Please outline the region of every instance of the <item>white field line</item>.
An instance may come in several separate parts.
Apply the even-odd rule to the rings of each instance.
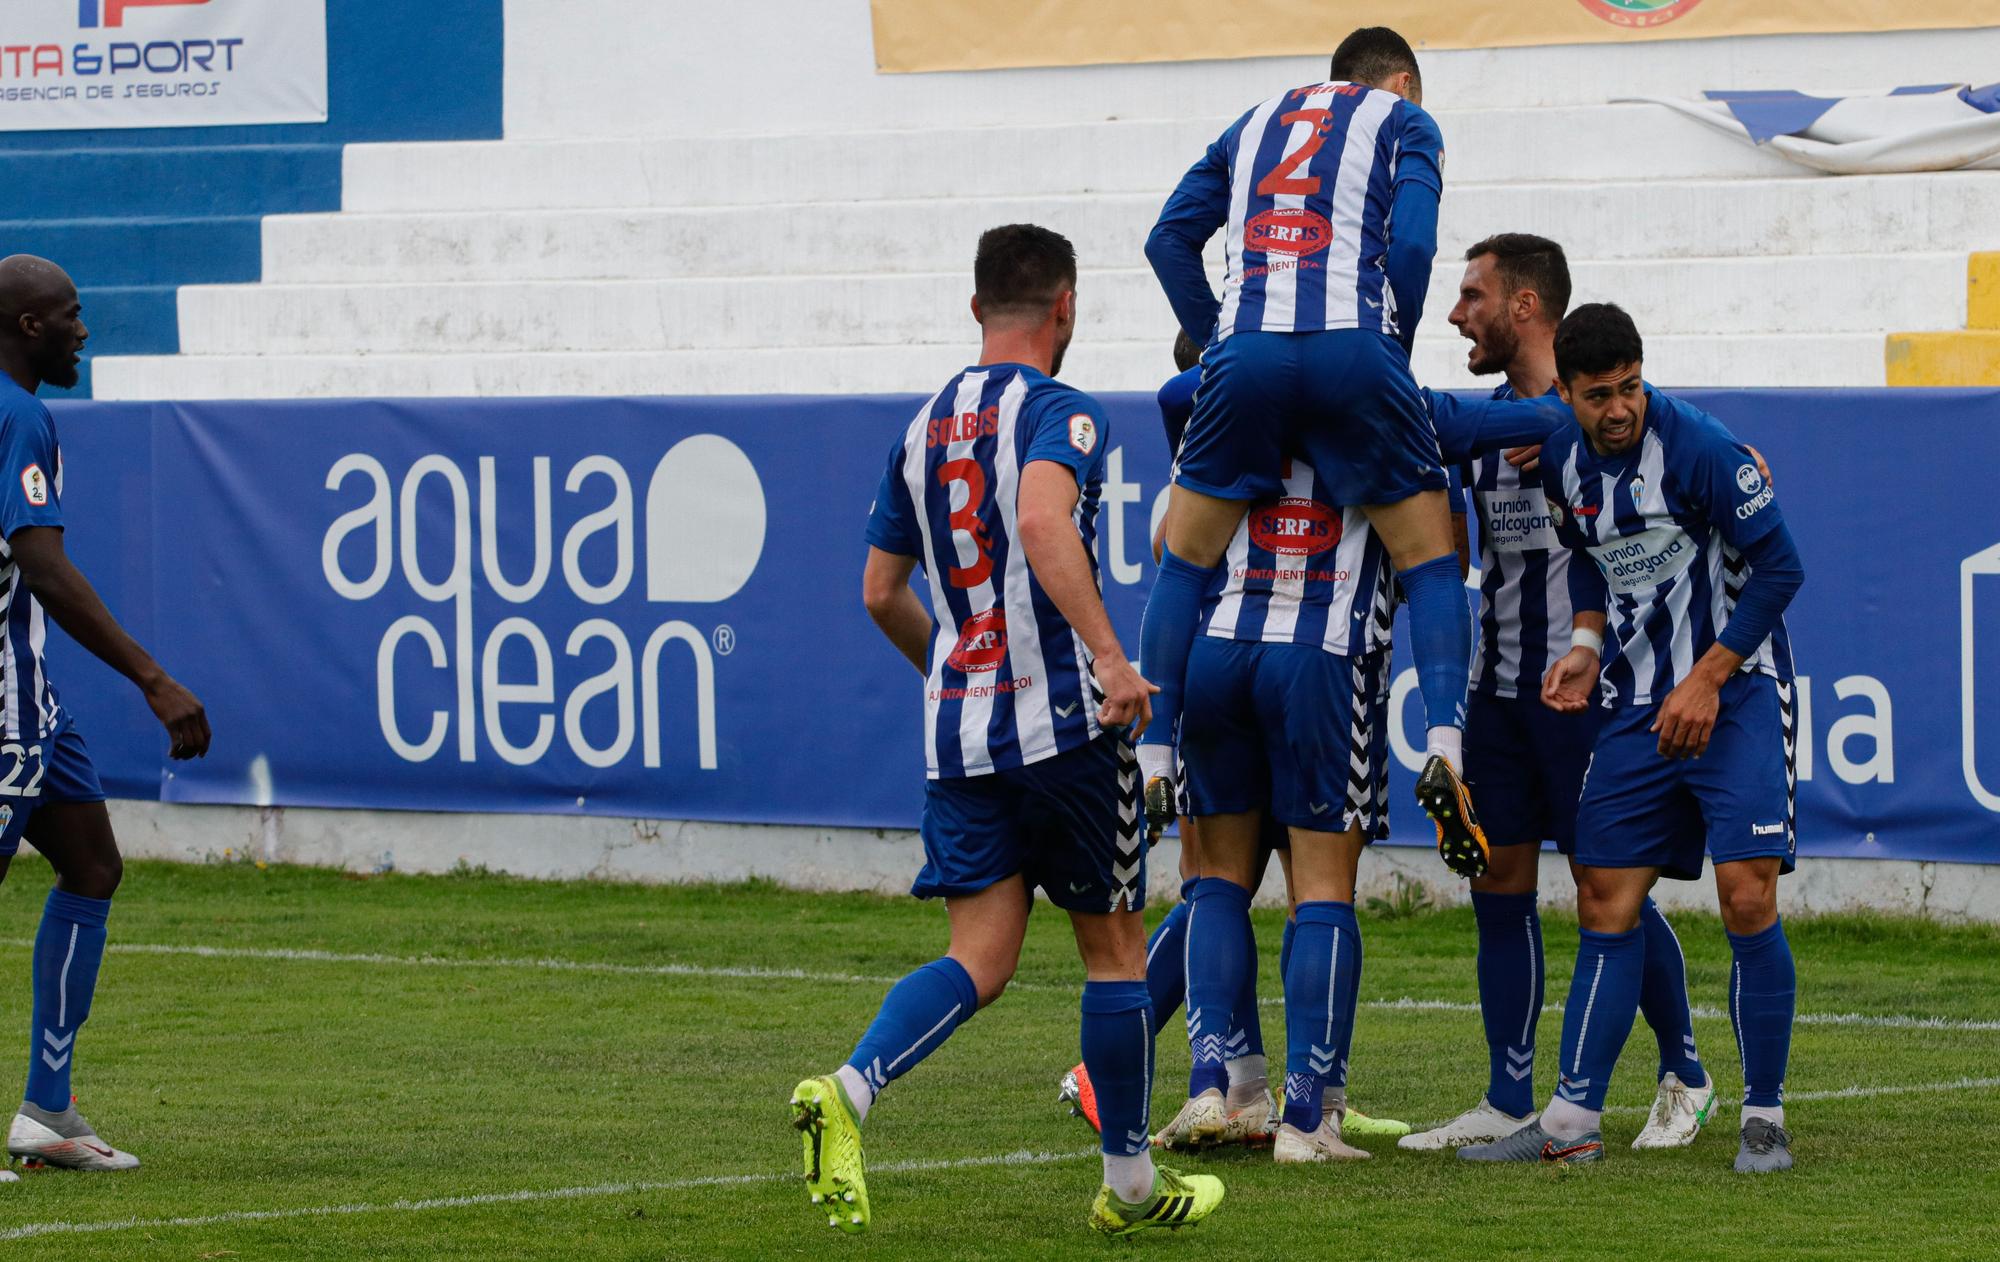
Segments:
[[[1857,1085],[1823,1091],[1786,1092],[1783,1100],[1787,1104],[1830,1101],[1916,1094],[1939,1094],[1957,1091],[2000,1088],[2000,1077],[1970,1078],[1966,1077],[1945,1082],[1921,1084],[1864,1086]],[[1621,1106],[1605,1108],[1606,1113],[1634,1114],[1650,1112],[1651,1106]],[[1739,1100],[1717,1096],[1717,1106],[1732,1107],[1740,1104]]]
[[[238,1211],[199,1216],[74,1223],[61,1221],[29,1224],[0,1230],[0,1242],[44,1236],[178,1228],[198,1228],[251,1223],[383,1213],[417,1213],[445,1209],[566,1200],[790,1181],[800,1176],[789,1172],[694,1177],[662,1181],[621,1183],[458,1196],[272,1210]],[[943,1171],[988,1167],[1039,1165],[1071,1161],[1097,1155],[1094,1151],[1059,1153],[1021,1151],[1006,1154],[944,1160],[916,1160],[882,1164],[869,1169],[870,1175]]]
[[[251,948],[111,942],[106,951],[121,954],[448,969],[519,969],[626,976],[798,981],[831,984],[893,985],[899,977],[749,966],[704,966],[674,963],[643,965],[555,958],[410,956],[284,948]],[[1796,1015],[1796,1025],[1987,1032],[2000,1031],[2000,1020],[1960,1019],[1931,1016],[1807,1012]],[[1362,1001],[1361,1007],[1376,1010],[1478,1013],[1478,1003],[1407,997]],[[1014,982],[1008,989],[1021,992],[1075,993],[1076,987]],[[1690,1010],[1696,1018],[1723,1019],[1728,1015],[1723,1009],[1697,1005]],[[0,945],[31,949],[33,940],[11,938]],[[1259,1006],[1282,1007],[1282,997],[1264,996]],[[1546,1014],[1563,1012],[1561,1003],[1549,1003],[1542,1009]]]

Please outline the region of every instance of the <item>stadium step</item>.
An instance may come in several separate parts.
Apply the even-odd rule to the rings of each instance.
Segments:
[[[773,205],[752,210],[730,207],[277,216],[265,221],[263,279],[275,283],[382,283],[433,280],[621,279],[821,273],[832,259],[846,272],[966,271],[972,242],[988,226],[1027,219],[1069,234],[1086,268],[1137,266],[1163,194],[1113,194]],[[1492,231],[1533,230],[1561,241],[1572,256],[1586,259],[1736,257],[1963,251],[1992,246],[2000,218],[2000,171],[1845,178],[1455,186],[1444,201],[1440,230],[1441,253],[1448,258]]]
[[[341,145],[170,146],[141,148],[109,147],[50,150],[0,150],[0,187],[33,190],[33,211],[38,221],[106,215],[106,190],[117,189],[116,212],[123,217],[185,219],[257,212],[278,213],[333,210],[341,206]]]
[[[968,277],[962,271],[894,275],[351,285],[188,286],[180,301],[181,349],[193,354],[307,354],[677,350],[961,343],[970,331]],[[1885,327],[1955,327],[1963,321],[1962,255],[1848,256],[1836,262],[1810,256],[1751,259],[1586,261],[1572,265],[1577,301],[1614,300],[1630,309],[1648,334],[1867,332]],[[1079,346],[1098,341],[1172,341],[1173,317],[1149,269],[1086,272],[1079,281]],[[1435,268],[1423,329],[1445,339],[1462,268],[1446,258]]]
[[[1052,126],[993,127],[757,136],[694,136],[633,139],[351,146],[346,154],[342,207],[349,212],[654,207],[763,205],[801,200],[837,202],[903,198],[1130,192],[1164,193],[1233,119],[1109,121]],[[1811,177],[1809,170],[1710,130],[1651,104],[1439,113],[1453,183],[1627,179]]]
[[[0,222],[0,248],[9,253],[31,253],[65,263],[81,288],[121,287],[156,284],[169,277],[212,282],[257,280],[260,272],[261,215],[133,218],[83,218]]]
[[[106,358],[97,363],[96,397],[107,399],[516,396],[783,393],[801,394],[912,393],[933,387],[976,356],[978,343],[968,322],[960,344],[603,352],[265,355],[244,354]],[[1880,386],[1882,334],[1875,333],[1648,336],[1647,376],[1665,385]],[[1071,349],[1063,377],[1093,391],[1153,391],[1173,371],[1168,342],[1157,336],[1138,341],[1078,341]],[[1464,371],[1465,344],[1456,338],[1432,337],[1419,340],[1414,365],[1420,381],[1440,387],[1491,387],[1493,378],[1473,379]]]
[[[1899,333],[1889,336],[1885,351],[1887,383],[1893,386],[2000,386],[2000,252],[1973,253],[1966,268],[1968,325],[1960,331]]]

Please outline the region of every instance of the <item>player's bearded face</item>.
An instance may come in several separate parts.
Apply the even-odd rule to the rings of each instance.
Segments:
[[[1641,364],[1622,365],[1602,374],[1582,373],[1558,383],[1562,399],[1570,405],[1585,435],[1595,450],[1604,455],[1618,455],[1634,448],[1642,435],[1646,407]]]
[[[1519,350],[1519,336],[1510,316],[1489,256],[1482,256],[1468,263],[1458,300],[1447,319],[1473,344],[1468,355],[1468,370],[1477,375],[1504,372]]]
[[[46,310],[38,320],[40,336],[37,369],[42,380],[61,389],[76,386],[80,376],[80,355],[89,334],[81,318],[80,300],[72,287]]]
[[[1075,294],[1070,290],[1058,299],[1054,312],[1056,335],[1051,364],[1050,376],[1060,375],[1067,349],[1073,338],[1075,326]]]

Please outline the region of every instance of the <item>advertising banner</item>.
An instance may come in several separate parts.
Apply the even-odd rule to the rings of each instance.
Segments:
[[[174,765],[135,691],[66,642],[54,646],[52,672],[116,792],[190,802],[560,813],[910,828],[922,799],[921,680],[877,632],[861,605],[862,529],[887,452],[920,398],[788,398],[243,402],[61,405],[69,548],[117,610],[209,707],[216,738],[206,761]],[[1798,790],[1801,853],[2000,862],[2000,517],[1977,486],[1979,471],[2000,468],[2000,391],[1690,391],[1766,455],[1809,576],[1788,617],[1801,669]],[[1113,394],[1099,554],[1108,607],[1130,653],[1153,570],[1148,539],[1163,507],[1168,454],[1151,398]],[[1408,798],[1424,720],[1407,662],[1395,681],[1397,840],[1423,843],[1430,832]]]
[[[326,0],[12,0],[0,9],[0,131],[134,128],[320,122],[328,117]]]
[[[890,73],[1311,55],[1323,58],[1346,31],[1387,20],[1418,49],[1490,48],[1799,33],[1971,28],[1993,25],[1996,12],[1988,0],[1935,0],[1919,5],[1897,0],[1514,0],[1406,0],[1387,12],[1378,4],[1339,0],[1237,0],[1223,9],[1193,0],[1093,0],[1088,5],[1046,0],[871,0],[877,69]]]

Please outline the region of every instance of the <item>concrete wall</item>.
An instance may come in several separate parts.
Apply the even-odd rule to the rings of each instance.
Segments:
[[[904,893],[921,862],[920,841],[910,832],[579,817],[190,806],[118,801],[111,806],[121,844],[128,856],[194,862],[244,859],[329,866],[352,871],[448,872],[461,864],[540,879],[598,879],[655,882],[737,881],[759,876],[799,889]],[[1938,920],[2000,922],[2000,867],[1896,861],[1810,859],[1779,886],[1783,914],[1864,910],[1924,916]],[[1429,848],[1384,845],[1372,848],[1363,860],[1360,898],[1396,896],[1399,878],[1420,885],[1439,906],[1465,902],[1466,889]],[[1178,844],[1168,838],[1152,853],[1148,899],[1171,902],[1178,885]],[[1662,882],[1655,895],[1669,910],[1714,910],[1713,886],[1704,882]],[[1573,907],[1573,888],[1560,855],[1543,855],[1544,902]],[[1275,864],[1258,898],[1263,906],[1283,905],[1283,887]]]

